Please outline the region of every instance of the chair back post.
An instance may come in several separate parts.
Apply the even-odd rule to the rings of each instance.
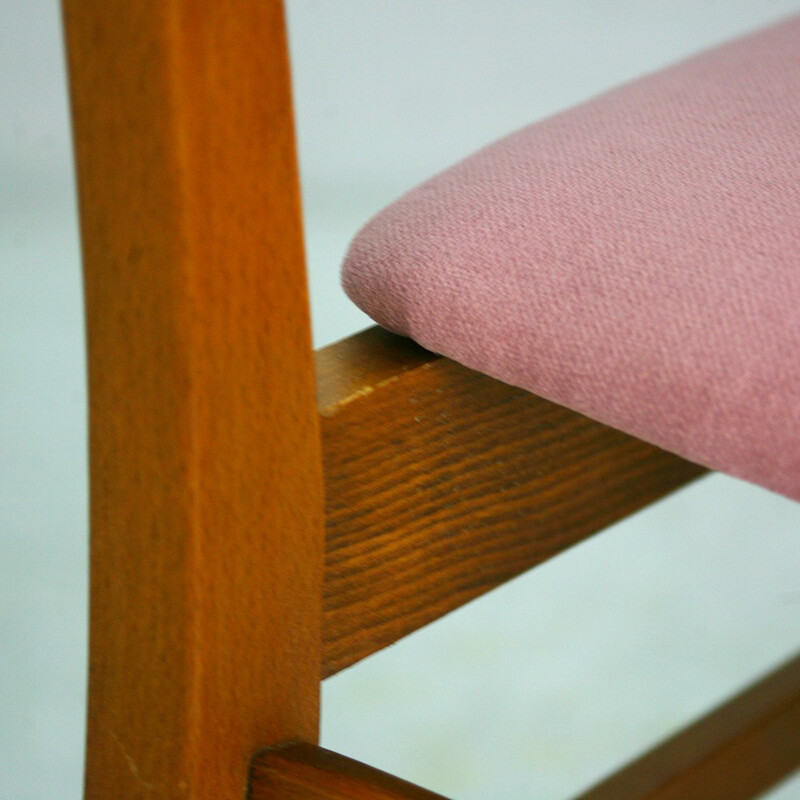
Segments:
[[[248,761],[257,749],[289,739],[315,740],[317,734],[324,527],[321,463],[303,257],[298,184],[283,11],[280,0],[135,0],[64,0],[81,212],[90,376],[91,548],[90,671],[86,797],[107,800],[139,797],[240,799],[246,791]]]

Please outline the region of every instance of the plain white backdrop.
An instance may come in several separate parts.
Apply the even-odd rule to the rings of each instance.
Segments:
[[[734,480],[714,475],[324,683],[323,743],[456,798],[566,798],[794,651],[800,643],[800,505]],[[800,9],[800,0],[583,0],[288,0],[315,338],[322,345],[369,324],[338,289],[338,266],[349,239],[367,218],[403,191],[494,138],[641,74]],[[11,800],[77,799],[81,794],[85,680],[86,542],[85,371],[78,244],[59,15],[56,0],[0,0],[0,798]],[[771,794],[783,800],[800,797],[800,779]]]

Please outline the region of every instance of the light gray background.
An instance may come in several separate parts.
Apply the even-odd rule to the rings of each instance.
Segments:
[[[324,684],[323,743],[457,798],[565,798],[763,670],[783,660],[800,644],[800,505],[731,479],[714,475]],[[495,137],[682,56],[800,9],[800,0],[632,0],[528,2],[505,0],[290,0],[289,7],[316,343],[325,344],[368,324],[338,290],[338,265],[348,240],[365,219],[407,188]],[[79,263],[58,10],[55,0],[0,0],[0,798],[18,800],[80,797],[85,663],[86,541],[85,391]],[[770,794],[774,800],[800,797],[800,778]]]

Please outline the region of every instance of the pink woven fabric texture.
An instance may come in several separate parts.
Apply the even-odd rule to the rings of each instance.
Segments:
[[[350,297],[380,324],[468,366],[531,391],[699,463],[739,476],[800,500],[800,17],[647,77],[500,140],[415,189],[370,221],[353,242],[344,266],[343,283]]]

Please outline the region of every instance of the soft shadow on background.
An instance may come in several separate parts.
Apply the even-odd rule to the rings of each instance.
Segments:
[[[323,684],[323,743],[456,798],[566,798],[800,647],[800,505],[732,479],[713,475]],[[315,340],[319,347],[369,324],[338,289],[338,266],[349,238],[366,219],[404,190],[500,135],[709,45],[800,10],[800,0],[706,0],[585,2],[501,0],[289,0]],[[81,792],[85,666],[86,546],[85,370],[77,236],[58,7],[54,0],[3,0],[0,30],[0,711],[0,798],[11,800],[77,799]],[[800,778],[770,793],[771,800],[800,798]]]

